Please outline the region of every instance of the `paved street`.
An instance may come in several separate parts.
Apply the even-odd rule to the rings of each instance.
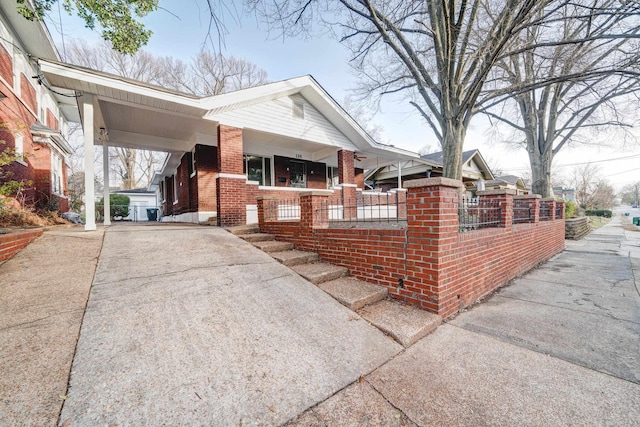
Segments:
[[[250,245],[219,228],[182,225],[117,225],[91,234],[75,229],[49,232],[0,267],[0,358],[0,425],[51,425],[80,426],[127,425],[297,425],[301,426],[478,425],[598,425],[633,426],[640,417],[640,295],[635,281],[640,267],[640,234],[623,230],[618,218],[580,242],[568,242],[566,251],[490,296],[406,350],[320,290]]]

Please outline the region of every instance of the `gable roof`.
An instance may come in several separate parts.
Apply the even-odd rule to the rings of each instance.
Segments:
[[[180,115],[191,121],[193,126],[199,129],[195,131],[204,135],[211,126],[209,124],[199,125],[195,121],[202,123],[220,120],[227,112],[275,99],[299,94],[349,140],[357,151],[396,160],[420,158],[417,153],[378,143],[328,94],[312,76],[308,75],[208,97],[199,97],[170,90],[138,81],[117,76],[107,73],[56,61],[39,59],[40,69],[50,86],[82,93],[96,94],[107,117],[113,111],[107,103],[112,102],[120,108],[142,108],[160,114]],[[73,97],[59,98],[59,102],[65,102],[68,107],[77,109],[77,100]],[[224,123],[233,126],[251,128],[250,118],[243,118],[244,122]],[[168,136],[164,134],[154,136],[176,141],[185,141],[184,135]],[[109,125],[99,121],[96,126],[109,129]],[[175,125],[166,132],[175,131]],[[134,130],[129,130],[129,134],[135,134]],[[185,151],[178,148],[173,151]]]
[[[435,165],[442,166],[444,165],[443,157],[443,151],[422,155],[420,159],[426,160],[435,164]],[[481,157],[479,150],[475,149],[471,150],[465,151],[462,154],[462,162],[463,164],[470,160],[473,156],[477,155]],[[483,158],[482,161],[486,167],[486,163]]]

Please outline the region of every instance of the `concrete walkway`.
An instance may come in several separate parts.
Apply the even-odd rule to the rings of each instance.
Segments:
[[[288,425],[292,426],[569,425],[637,425],[640,418],[640,301],[635,274],[640,268],[640,233],[624,232],[618,218],[582,241],[567,243],[567,250],[441,327],[406,350],[320,290],[252,246],[215,227],[164,225],[116,225],[102,232],[50,231],[0,268],[0,425],[53,425],[76,426],[129,425]],[[81,315],[92,282],[91,293],[83,320]],[[93,282],[91,278],[98,252],[99,258]],[[76,351],[74,342],[83,323]]]

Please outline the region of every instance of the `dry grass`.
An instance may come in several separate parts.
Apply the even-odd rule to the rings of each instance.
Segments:
[[[632,221],[632,217],[623,215],[621,215],[621,220],[624,230],[629,231],[639,232],[640,231],[640,227],[633,225]]]
[[[63,224],[68,224],[68,222],[60,217],[57,212],[51,212],[47,211],[41,212],[37,212],[33,209],[27,207],[5,206],[0,208],[0,228],[14,228],[35,227],[39,227]]]

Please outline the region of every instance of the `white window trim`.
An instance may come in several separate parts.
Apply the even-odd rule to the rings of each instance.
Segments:
[[[178,180],[177,171],[176,174],[173,175],[173,198],[174,196],[173,205],[179,204],[178,203],[179,199],[178,190]]]
[[[192,172],[190,175],[190,178],[192,178],[197,175],[196,166],[195,156],[196,148],[195,145],[191,152],[191,156]]]
[[[24,137],[22,133],[16,132],[14,135],[14,147],[15,152],[16,162],[24,166],[28,166],[24,158]]]
[[[264,185],[269,186],[274,186],[274,161],[273,156],[262,155],[258,154],[250,153],[243,153],[243,167],[247,172],[243,175],[248,178],[248,166],[247,162],[246,157],[249,156],[259,157],[263,159],[262,170],[262,178]],[[269,158],[270,164],[270,183],[268,184],[264,183],[265,179],[265,160]]]

